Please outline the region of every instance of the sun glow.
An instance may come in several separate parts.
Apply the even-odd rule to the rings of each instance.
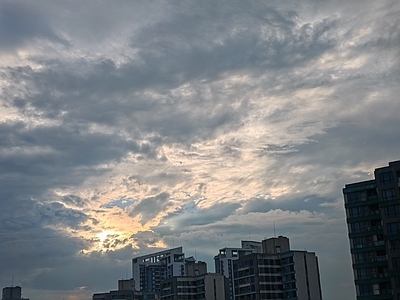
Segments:
[[[103,252],[114,251],[120,249],[124,247],[130,243],[129,238],[129,234],[125,232],[113,230],[103,230],[96,234],[94,239],[92,239],[92,247],[82,250],[82,253],[99,252]]]
[[[105,230],[98,234],[97,237],[99,240],[100,244],[102,244],[109,239],[115,237],[121,235],[115,231],[113,231]]]

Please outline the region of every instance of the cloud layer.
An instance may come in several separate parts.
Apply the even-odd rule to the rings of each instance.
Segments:
[[[13,275],[27,297],[49,299],[62,295],[67,299],[89,299],[92,293],[114,289],[118,279],[130,275],[130,258],[159,248],[183,245],[187,254],[207,261],[212,272],[212,258],[221,247],[239,246],[241,239],[261,240],[273,235],[273,222],[278,234],[289,236],[293,248],[315,251],[319,257],[324,299],[355,299],[341,190],[345,183],[372,178],[373,169],[399,158],[400,142],[398,138],[400,78],[400,6],[397,1],[293,1],[222,1],[187,1],[179,4],[168,1],[122,1],[115,3],[68,1],[6,1],[0,4],[0,201],[0,284],[8,286]]]

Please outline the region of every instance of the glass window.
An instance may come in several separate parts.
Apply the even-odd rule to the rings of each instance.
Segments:
[[[360,196],[359,192],[354,192],[346,194],[347,203],[355,203],[360,201]]]
[[[400,234],[400,222],[392,222],[394,223],[389,223],[387,224],[387,228],[388,234],[394,235],[399,234]]]
[[[398,276],[394,276],[394,279],[396,288],[399,288],[400,286],[400,275],[396,275]]]
[[[356,233],[362,231],[361,227],[360,226],[361,223],[360,222],[356,222],[354,223],[350,223],[349,225],[351,234],[352,233]]]
[[[394,177],[393,179],[393,174],[390,170],[389,172],[386,172],[379,174],[379,181],[381,185],[385,185],[393,183]]]
[[[356,277],[358,280],[362,279],[366,279],[370,278],[370,273],[368,268],[362,268],[360,269],[356,269]]]
[[[400,240],[396,239],[398,240],[389,240],[389,249],[391,253],[400,253]]]
[[[379,205],[377,204],[373,204],[375,205],[369,205],[368,207],[368,211],[369,215],[379,215],[380,213]]]
[[[392,288],[390,283],[388,282],[384,282],[386,283],[380,283],[379,285],[380,293],[382,294],[391,295],[392,293]]]
[[[382,199],[385,201],[390,201],[395,199],[396,197],[395,189],[393,188],[389,189],[382,190]]]
[[[359,294],[361,296],[372,295],[372,285],[368,284],[360,284],[359,286],[358,284]]]
[[[400,270],[400,257],[394,257],[396,258],[392,258],[392,260],[393,270]]]
[[[350,218],[354,218],[363,216],[363,207],[353,207],[348,209],[348,213]]]
[[[365,247],[365,238],[361,237],[356,237],[358,238],[352,238],[351,241],[352,239],[352,244],[353,248],[363,248],[364,245]]]
[[[368,262],[369,257],[368,254],[369,253],[357,253],[353,255],[355,256],[354,257],[355,263],[363,263]]]
[[[399,214],[399,206],[397,205],[393,205],[385,207],[384,206],[384,210],[385,216],[386,218],[390,218],[397,217]]]

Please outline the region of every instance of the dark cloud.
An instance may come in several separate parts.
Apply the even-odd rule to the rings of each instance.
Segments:
[[[260,198],[250,199],[245,202],[239,212],[246,214],[252,212],[266,212],[277,209],[281,209],[287,211],[295,211],[293,212],[304,210],[318,212],[328,212],[332,208],[328,207],[321,206],[321,204],[333,202],[335,199],[322,198],[316,195],[308,195],[308,196],[297,199],[291,196],[289,200],[267,199]]]
[[[32,289],[53,290],[58,290],[58,294],[63,290],[73,290],[84,286],[92,291],[115,290],[117,285],[117,278],[126,278],[126,267],[124,267],[130,263],[125,260],[123,264],[115,259],[110,259],[104,256],[95,258],[94,257],[76,256],[64,261],[59,261],[59,266],[57,267],[45,269],[30,280],[25,283]],[[115,282],[110,281],[110,274],[116,278]],[[107,273],[103,271],[107,269]],[[74,273],[74,277],[70,275]],[[68,281],[64,279],[68,277]]]
[[[62,38],[53,30],[51,25],[46,17],[40,9],[40,7],[28,1],[23,1],[19,2],[4,0],[0,5],[0,38],[2,41],[0,49],[9,51],[15,48],[26,46],[27,43],[36,39],[42,39],[62,44],[66,47],[68,45],[67,41]]]
[[[219,221],[223,221],[227,217],[235,213],[240,206],[240,204],[236,203],[222,203],[216,204],[208,208],[202,209],[197,206],[194,202],[190,202],[184,206],[179,210],[173,213],[171,213],[163,219],[163,224],[158,226],[152,229],[163,235],[187,231],[189,231],[191,227],[195,226],[199,226],[208,224],[212,224]]]
[[[180,4],[162,1],[144,2],[121,1],[114,3],[39,0],[34,2],[5,0],[0,3],[0,52],[4,54],[0,67],[0,271],[0,282],[5,286],[11,274],[15,275],[27,295],[34,291],[44,299],[55,298],[50,290],[76,296],[83,286],[87,297],[94,291],[115,289],[115,281],[126,274],[132,256],[158,250],[163,245],[184,245],[188,254],[196,253],[210,264],[218,248],[237,245],[250,234],[256,240],[273,234],[272,222],[276,222],[280,234],[288,235],[296,248],[312,247],[319,254],[325,299],[354,298],[354,287],[343,285],[352,279],[341,192],[344,183],[370,178],[373,169],[398,158],[399,65],[399,3],[393,0],[316,2],[305,0],[295,2],[225,1],[186,1]],[[121,217],[141,219],[120,229]]]
[[[1,232],[15,232],[38,229],[49,226],[66,226],[70,228],[77,229],[87,220],[87,216],[82,211],[74,209],[67,208],[62,204],[57,202],[45,203],[39,203],[35,200],[6,199],[2,199],[2,206],[3,208],[0,213]]]
[[[135,256],[139,256],[150,252],[156,252],[162,249],[156,246],[161,242],[162,242],[162,237],[157,233],[153,231],[140,231],[135,234],[131,236],[132,239],[137,247],[137,249],[135,252]]]
[[[100,163],[117,160],[126,155],[128,151],[141,152],[141,147],[136,143],[123,140],[116,135],[88,132],[87,128],[82,128],[78,126],[66,127],[36,127],[32,128],[25,124],[18,123],[12,124],[2,123],[0,127],[0,134],[2,138],[2,146],[4,150],[0,154],[0,163],[3,169],[1,176],[1,194],[10,196],[21,195],[28,197],[35,197],[42,194],[48,187],[64,186],[70,184],[77,184],[87,175],[94,172],[98,174],[100,170],[90,170],[90,168],[96,166]],[[86,166],[86,171],[82,168],[75,169],[79,166]]]
[[[170,195],[165,192],[162,193],[155,196],[144,199],[138,204],[130,211],[129,215],[133,217],[140,215],[141,217],[141,222],[143,225],[155,217],[161,212],[165,211],[171,204],[169,200]]]
[[[67,195],[61,197],[61,201],[66,204],[69,205],[82,208],[87,206],[87,204],[88,200],[84,199],[81,198],[81,197],[73,195]]]

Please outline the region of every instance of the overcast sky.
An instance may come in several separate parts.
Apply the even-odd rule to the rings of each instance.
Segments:
[[[240,246],[240,240],[260,240],[274,235],[273,222],[277,234],[289,237],[293,249],[315,251],[319,259],[324,300],[350,300],[355,298],[342,194],[344,184],[373,178],[373,170],[400,158],[400,2],[396,0],[297,0],[161,1],[1,0],[0,8],[0,286],[22,285],[24,296],[33,300],[66,299],[90,299],[93,293],[117,289],[117,279],[131,277],[131,258],[166,247],[183,246],[186,255],[208,262],[209,271],[214,271],[213,258],[219,248]]]

